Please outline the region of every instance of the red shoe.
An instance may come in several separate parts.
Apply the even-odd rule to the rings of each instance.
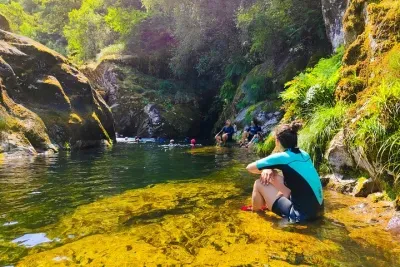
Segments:
[[[253,209],[252,205],[248,205],[250,206],[242,206],[241,209],[243,211],[253,211]],[[261,209],[261,211],[265,211],[269,209],[265,206],[264,205]]]

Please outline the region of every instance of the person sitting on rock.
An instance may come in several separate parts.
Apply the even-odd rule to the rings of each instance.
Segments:
[[[312,220],[322,216],[324,208],[324,204],[322,187],[319,176],[313,164],[309,155],[304,151],[298,148],[298,131],[302,125],[297,122],[280,126],[275,133],[275,139],[276,147],[284,152],[272,154],[265,158],[252,163],[247,166],[248,171],[255,174],[261,174],[261,177],[254,184],[252,198],[252,206],[245,206],[241,210],[259,211],[267,208],[278,215],[287,218],[292,222],[302,222]],[[282,172],[283,176],[278,173],[278,169]]]
[[[226,122],[225,126],[222,129],[215,137],[216,141],[218,145],[222,145],[226,143],[226,142],[230,142],[233,141],[233,135],[235,132],[234,128],[232,125],[231,120],[228,119]]]
[[[246,129],[243,133],[242,138],[239,144],[240,144],[240,146],[246,145],[246,144],[251,142],[256,135],[261,132],[262,132],[262,130],[260,126],[258,126],[258,121],[255,119],[253,119],[251,123],[251,126]]]

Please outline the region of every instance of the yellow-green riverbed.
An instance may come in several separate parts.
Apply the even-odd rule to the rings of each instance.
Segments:
[[[249,203],[252,185],[256,177],[247,174],[243,167],[255,157],[242,150],[208,147],[192,150],[185,148],[165,148],[152,145],[118,145],[111,150],[83,152],[15,162],[3,161],[0,170],[1,196],[0,221],[0,266],[293,266],[400,266],[400,242],[383,229],[393,211],[384,203],[371,203],[364,199],[358,199],[326,191],[326,213],[324,219],[305,225],[292,225],[268,212],[260,214],[240,211],[241,205]]]

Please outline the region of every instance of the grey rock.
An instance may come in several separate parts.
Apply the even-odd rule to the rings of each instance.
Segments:
[[[344,132],[342,128],[335,136],[330,143],[328,148],[325,154],[325,158],[335,174],[340,175],[344,178],[347,170],[355,168],[355,163],[345,143]]]
[[[400,211],[399,211],[394,214],[394,215],[390,220],[386,228],[386,230],[392,233],[393,234],[400,235]]]
[[[333,49],[337,49],[341,45],[344,43],[344,38],[343,23],[342,23],[345,11],[348,4],[348,0],[321,0],[323,17],[324,17],[326,32],[331,42]]]

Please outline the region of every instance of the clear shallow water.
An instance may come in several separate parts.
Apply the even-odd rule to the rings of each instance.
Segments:
[[[205,176],[217,170],[222,169],[232,163],[235,153],[231,150],[227,150],[218,154],[197,155],[188,153],[189,148],[175,147],[163,147],[155,145],[119,144],[110,150],[93,150],[70,153],[63,153],[48,157],[16,159],[0,165],[0,223],[2,235],[8,239],[16,237],[30,229],[35,229],[56,222],[60,216],[69,212],[81,205],[89,203],[104,197],[118,194],[130,189],[144,187],[148,185],[174,180],[186,180]]]
[[[154,145],[119,144],[110,150],[96,150],[62,154],[44,158],[14,160],[0,164],[0,266],[14,264],[30,251],[26,248],[42,243],[29,252],[33,255],[22,262],[20,266],[52,266],[55,262],[66,265],[115,266],[135,266],[163,264],[214,265],[258,265],[282,266],[290,264],[298,264],[332,266],[397,266],[397,259],[400,255],[400,247],[392,237],[382,230],[381,225],[368,223],[373,219],[384,220],[385,216],[377,215],[376,211],[382,212],[386,207],[365,205],[363,201],[327,192],[327,214],[324,220],[305,226],[293,226],[269,213],[260,215],[239,211],[240,205],[249,203],[252,184],[251,177],[244,170],[244,164],[253,160],[255,156],[238,149],[214,148],[202,148],[198,149],[161,147]],[[97,255],[100,246],[103,254]],[[130,251],[135,251],[135,258]],[[41,251],[46,254],[35,254]]]

